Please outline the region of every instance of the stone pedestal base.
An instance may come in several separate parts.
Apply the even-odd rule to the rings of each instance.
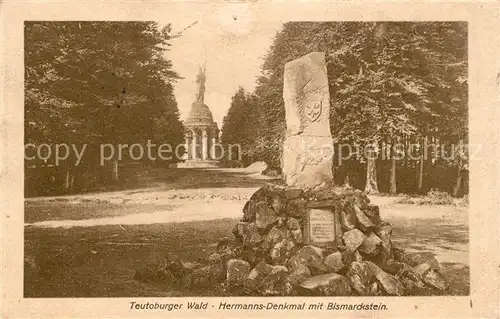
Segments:
[[[177,167],[180,168],[215,168],[219,167],[219,161],[213,160],[187,160],[184,162],[178,163]]]
[[[232,251],[218,250],[219,255],[229,254],[233,262],[246,266],[239,269],[227,269],[226,279],[240,275],[239,288],[242,294],[246,293],[261,296],[277,295],[282,296],[298,295],[317,296],[391,296],[443,294],[449,284],[439,271],[440,265],[434,257],[411,253],[392,246],[392,225],[381,219],[378,206],[370,204],[367,196],[362,191],[339,187],[320,190],[305,191],[295,188],[267,185],[254,193],[243,208],[243,216],[233,229],[236,243]]]
[[[235,225],[232,231],[235,239],[223,238],[217,245],[214,252],[196,265],[181,261],[178,257],[168,255],[154,274],[137,272],[135,278],[139,280],[156,280],[163,283],[170,282],[191,289],[209,288],[219,292],[222,283],[225,287],[224,295],[228,292],[235,296],[377,296],[440,295],[447,293],[448,283],[441,273],[439,262],[431,255],[410,252],[394,246],[392,242],[392,225],[381,219],[378,206],[370,204],[366,195],[359,191],[346,188],[333,188],[317,191],[308,191],[273,185],[268,185],[255,192],[244,206],[242,218]]]
[[[334,153],[333,146],[333,141],[331,136],[317,137],[319,136],[294,135],[286,138],[284,142],[283,159],[283,164],[282,171],[287,185],[292,188],[311,189],[328,187],[333,179],[332,168],[332,161]]]

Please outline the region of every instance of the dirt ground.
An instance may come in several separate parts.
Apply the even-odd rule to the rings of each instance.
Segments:
[[[109,297],[168,296],[211,295],[210,291],[200,291],[194,292],[177,290],[157,284],[146,284],[135,281],[133,277],[135,270],[157,265],[165,253],[175,253],[188,262],[203,258],[212,252],[220,238],[231,236],[231,229],[241,216],[241,209],[250,196],[267,181],[253,172],[237,169],[197,170],[175,169],[153,172],[142,184],[133,189],[105,193],[52,197],[29,198],[25,202],[25,272],[24,289],[25,297]],[[433,253],[442,264],[451,284],[449,295],[469,295],[468,210],[452,206],[422,206],[395,203],[395,197],[371,197],[372,202],[380,206],[382,217],[394,225],[394,243],[412,250]]]

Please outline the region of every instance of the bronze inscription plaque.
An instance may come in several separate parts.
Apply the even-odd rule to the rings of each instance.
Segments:
[[[313,244],[324,244],[333,243],[335,239],[336,231],[336,225],[335,214],[332,209],[326,208],[316,209],[310,209],[307,216],[306,231],[306,242]]]

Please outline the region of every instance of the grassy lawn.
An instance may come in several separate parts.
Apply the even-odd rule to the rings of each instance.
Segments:
[[[25,223],[31,223],[48,220],[66,220],[64,219],[80,220],[96,218],[121,216],[130,214],[145,213],[152,213],[164,209],[171,209],[172,205],[165,204],[159,205],[129,204],[125,205],[117,204],[101,201],[80,201],[76,203],[72,203],[67,201],[60,200],[58,201],[48,201],[26,202],[24,211],[25,215]]]
[[[35,260],[40,269],[38,274],[26,268],[24,284],[25,297],[121,297],[198,295],[202,292],[173,291],[157,285],[139,283],[132,278],[136,269],[141,269],[150,265],[158,265],[162,257],[169,252],[178,255],[184,260],[195,261],[215,251],[215,246],[221,238],[229,235],[236,220],[221,220],[171,224],[139,225],[121,227],[115,226],[85,227],[45,229],[25,227],[25,255]]]
[[[31,227],[25,227],[25,255],[34,259],[40,270],[37,274],[29,268],[25,270],[25,297],[119,297],[212,295],[211,291],[181,291],[157,284],[146,284],[135,281],[133,277],[135,270],[158,265],[162,257],[167,253],[176,254],[184,260],[192,262],[205,257],[215,250],[215,246],[221,238],[229,236],[237,219],[218,220],[181,223],[141,225],[82,227],[46,229]],[[392,217],[387,219],[394,224],[394,242],[417,251],[429,251],[441,245],[444,249],[451,248],[450,243],[461,242],[468,244],[467,232],[460,232],[462,228],[439,226],[439,220],[419,220],[412,222]],[[469,268],[465,263],[443,262],[444,271],[451,283],[450,293],[454,295],[469,295]]]
[[[171,252],[187,262],[205,258],[214,250],[217,243],[222,237],[231,237],[231,231],[241,213],[237,207],[244,202],[254,188],[262,185],[268,181],[255,179],[241,171],[221,170],[164,170],[156,170],[148,178],[128,189],[111,195],[105,193],[48,198],[28,199],[25,203],[25,223],[52,220],[82,220],[148,213],[175,214],[166,216],[169,222],[144,225],[109,225],[63,228],[43,228],[25,225],[25,257],[32,265],[37,264],[38,271],[29,266],[24,269],[24,297],[111,297],[188,296],[214,295],[213,291],[191,291],[177,290],[165,285],[141,283],[132,279],[136,269],[157,266],[164,255]],[[468,240],[467,212],[462,208],[451,206],[421,206],[413,204],[389,203],[388,198],[377,198],[388,203],[380,204],[382,217],[394,225],[393,241],[398,245],[417,251],[429,251],[437,255],[451,284],[450,293],[454,295],[469,295]],[[210,204],[209,199],[215,196],[219,200],[214,208],[219,211],[227,210],[232,218],[174,223],[169,219],[187,206],[200,214],[195,220],[208,219],[201,208]],[[119,200],[114,202],[110,198]]]
[[[204,169],[182,168],[163,168],[161,167],[146,169],[139,165],[132,165],[120,170],[120,178],[119,182],[98,186],[93,190],[77,191],[73,192],[72,195],[78,195],[118,191],[132,193],[137,190],[152,188],[164,190],[181,189],[226,188],[239,188],[258,187],[264,184],[266,181],[262,179],[256,179],[254,175],[256,171],[248,171],[244,169]]]

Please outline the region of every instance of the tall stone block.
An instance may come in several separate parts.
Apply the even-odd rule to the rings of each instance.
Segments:
[[[313,52],[298,59],[289,62],[285,65],[284,78],[283,98],[285,103],[286,121],[287,130],[283,147],[282,171],[287,185],[294,188],[311,189],[321,188],[331,184],[333,177],[332,173],[333,155],[333,141],[330,130],[330,100],[326,65],[324,53]]]

